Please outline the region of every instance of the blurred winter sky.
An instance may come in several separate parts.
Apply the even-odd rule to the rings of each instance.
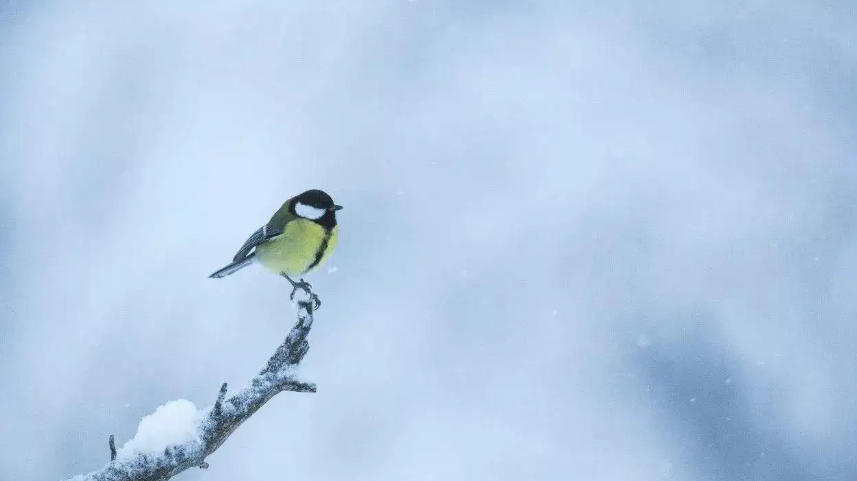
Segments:
[[[318,394],[279,394],[208,459],[212,469],[183,472],[182,480],[779,480],[853,480],[857,478],[857,9],[853,1],[735,2],[356,0],[4,1],[0,10],[0,481],[57,480],[101,468],[109,458],[108,435],[120,445],[133,436],[140,419],[171,398],[211,405],[222,382],[239,388],[259,370],[295,321],[287,283],[255,267],[221,280],[207,279],[286,198],[308,188],[325,188],[340,205],[341,245],[327,265],[309,278],[324,303],[316,318],[301,379],[318,383]]]

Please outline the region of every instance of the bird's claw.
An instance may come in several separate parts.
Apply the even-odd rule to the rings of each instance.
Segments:
[[[311,284],[301,279],[297,282],[293,281],[289,279],[292,283],[293,289],[290,295],[290,300],[294,301],[295,295],[299,289],[304,291],[308,295],[314,306],[313,309],[318,310],[321,304],[320,300],[317,295],[312,292],[312,288]]]
[[[319,309],[321,305],[321,304],[320,300],[316,294],[312,293],[310,295],[310,299],[313,303],[313,309],[314,311]]]

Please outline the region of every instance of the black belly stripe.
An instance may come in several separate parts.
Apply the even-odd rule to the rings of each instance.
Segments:
[[[304,270],[304,274],[308,272],[317,266],[321,261],[325,253],[328,248],[329,242],[332,235],[332,229],[328,230],[326,228],[324,236],[315,254],[313,262]]]

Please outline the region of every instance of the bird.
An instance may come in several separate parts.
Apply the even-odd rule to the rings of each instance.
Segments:
[[[208,278],[222,278],[254,263],[259,263],[270,271],[287,279],[293,287],[290,297],[293,301],[297,290],[301,289],[309,295],[315,309],[319,309],[321,302],[312,291],[312,286],[301,277],[317,269],[328,259],[338,243],[339,231],[335,214],[344,207],[334,203],[330,195],[320,189],[311,189],[286,200],[266,224],[255,231],[245,242],[233,257],[232,262],[211,274]],[[293,277],[299,277],[300,281],[295,281]]]

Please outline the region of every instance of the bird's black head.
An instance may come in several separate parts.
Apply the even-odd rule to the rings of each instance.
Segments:
[[[343,208],[341,206],[334,204],[333,199],[326,192],[317,189],[313,189],[304,192],[293,198],[291,209],[293,214],[306,219],[311,220],[328,229],[333,228],[336,224],[335,212]]]

